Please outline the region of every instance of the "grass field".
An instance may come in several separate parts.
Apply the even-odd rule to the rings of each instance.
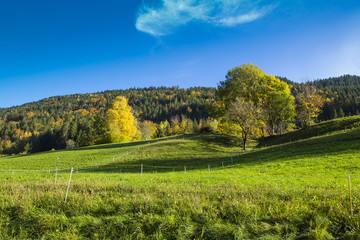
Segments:
[[[310,128],[263,140],[259,144],[252,142],[252,150],[242,153],[236,137],[214,134],[186,135],[149,141],[95,146],[71,150],[52,151],[44,153],[0,158],[0,239],[214,239],[360,239],[360,187],[360,117],[349,117],[319,124]],[[75,169],[71,181],[67,202],[64,202],[71,166]],[[54,183],[56,159],[59,158],[57,184]],[[352,192],[351,199],[347,177],[350,173]],[[352,201],[353,213],[351,218],[350,200]],[[143,174],[139,173],[143,164]]]

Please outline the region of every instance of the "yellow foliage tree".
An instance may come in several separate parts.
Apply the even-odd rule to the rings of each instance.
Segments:
[[[170,135],[169,133],[170,125],[168,121],[167,120],[160,122],[157,126],[157,137],[162,138],[160,137],[164,137]]]
[[[106,112],[105,119],[105,125],[107,129],[106,138],[107,142],[125,142],[133,140],[137,132],[137,129],[135,123],[135,118],[131,112],[131,108],[128,104],[128,99],[122,96],[118,96],[113,103],[112,107]]]
[[[324,100],[314,87],[308,86],[296,97],[297,103],[297,117],[300,122],[302,126],[306,127],[307,126],[311,126],[311,125],[313,118],[317,117],[321,111],[321,109],[324,104]]]

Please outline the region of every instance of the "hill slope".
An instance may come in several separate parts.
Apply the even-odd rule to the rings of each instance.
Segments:
[[[52,151],[44,153],[0,158],[1,179],[0,192],[1,209],[0,238],[78,238],[83,239],[114,238],[190,239],[356,239],[360,234],[359,195],[360,173],[360,130],[354,118],[323,124],[338,125],[340,130],[351,121],[352,129],[337,131],[337,126],[319,136],[304,139],[302,131],[293,134],[294,141],[288,142],[285,137],[271,140],[274,146],[261,148],[242,154],[234,137],[212,134],[188,135],[149,141],[123,144],[102,145],[71,150]],[[354,216],[351,218],[349,189],[347,183],[347,173],[351,176]],[[70,167],[75,167],[67,202],[64,204]],[[54,184],[54,169],[57,156],[62,172],[58,174],[57,184]],[[313,126],[318,130],[324,126]],[[143,174],[139,173],[143,163]]]

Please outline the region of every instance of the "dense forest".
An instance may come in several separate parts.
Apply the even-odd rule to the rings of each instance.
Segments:
[[[137,139],[145,139],[151,137],[159,137],[187,132],[199,131],[203,128],[210,128],[212,124],[208,108],[215,100],[215,88],[196,87],[187,89],[182,89],[178,87],[152,87],[148,88],[136,88],[124,90],[116,90],[87,94],[79,94],[51,97],[43,100],[9,108],[0,109],[0,153],[7,154],[14,154],[30,152],[35,152],[96,144],[102,142],[96,142],[97,137],[103,133],[103,117],[117,96],[124,96],[129,100],[129,104],[143,134]],[[299,84],[284,78],[279,78],[288,84],[295,99],[295,104],[299,104],[299,96],[310,88],[316,89],[316,94],[320,96],[322,100],[321,108],[315,122],[346,116],[359,114],[360,108],[360,76],[345,75],[340,77],[312,81]],[[294,127],[301,127],[301,122],[294,118]],[[148,128],[153,128],[153,133],[145,134]]]
[[[190,120],[197,126],[208,118],[207,106],[214,100],[215,88],[209,88],[197,87],[186,89],[181,89],[178,87],[158,87],[160,88],[152,87],[148,88],[120,90],[115,90],[89,94],[80,94],[51,97],[43,100],[9,108],[0,109],[0,151],[5,154],[9,154],[25,152],[37,152],[53,149],[59,149],[67,147],[66,141],[70,139],[74,141],[74,146],[82,146],[94,144],[98,135],[102,134],[103,119],[107,110],[117,96],[124,96],[129,100],[129,104],[132,108],[133,115],[138,119],[139,123],[145,121],[157,124],[163,123],[170,126],[170,123],[187,119]],[[162,135],[177,134],[173,130],[172,134],[167,132]]]
[[[343,76],[313,81],[299,84],[291,81],[285,78],[279,78],[287,83],[291,86],[292,93],[295,97],[301,92],[308,86],[311,86],[318,90],[319,94],[323,97],[324,104],[320,113],[316,120],[320,121],[329,120],[340,117],[356,115],[360,115],[360,77],[352,75],[343,75]]]

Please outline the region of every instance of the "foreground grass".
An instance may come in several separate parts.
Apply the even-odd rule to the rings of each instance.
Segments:
[[[219,176],[228,174],[227,170],[221,171],[214,175],[198,172],[183,174],[185,173],[144,174],[142,178],[137,174],[95,174],[75,173],[67,203],[64,203],[68,175],[61,174],[56,186],[51,175],[13,176],[1,181],[1,225],[1,238],[66,239],[88,238],[93,239],[145,238],[154,239],[270,239],[330,239],[334,238],[355,239],[360,235],[359,225],[360,221],[358,211],[359,201],[358,188],[354,188],[354,218],[350,218],[349,199],[346,183],[346,177],[333,179],[301,179],[281,177],[237,177],[236,174],[225,177]],[[359,184],[359,179],[353,179],[354,184]]]
[[[91,147],[78,150],[57,151],[48,153],[0,158],[0,165],[3,170],[0,174],[0,239],[206,239],[360,239],[359,193],[360,175],[360,131],[354,128],[345,132],[341,130],[294,142],[285,140],[279,145],[258,149],[242,154],[234,137],[212,134],[184,136],[156,141]],[[70,192],[66,203],[64,202],[69,174],[68,168],[73,166],[77,169],[72,176]],[[53,171],[57,156],[64,171],[59,174],[55,185]],[[350,202],[347,174],[351,175],[352,191],[353,217],[351,217]],[[140,164],[144,165],[144,174],[140,174]],[[337,122],[342,130],[341,122]]]

